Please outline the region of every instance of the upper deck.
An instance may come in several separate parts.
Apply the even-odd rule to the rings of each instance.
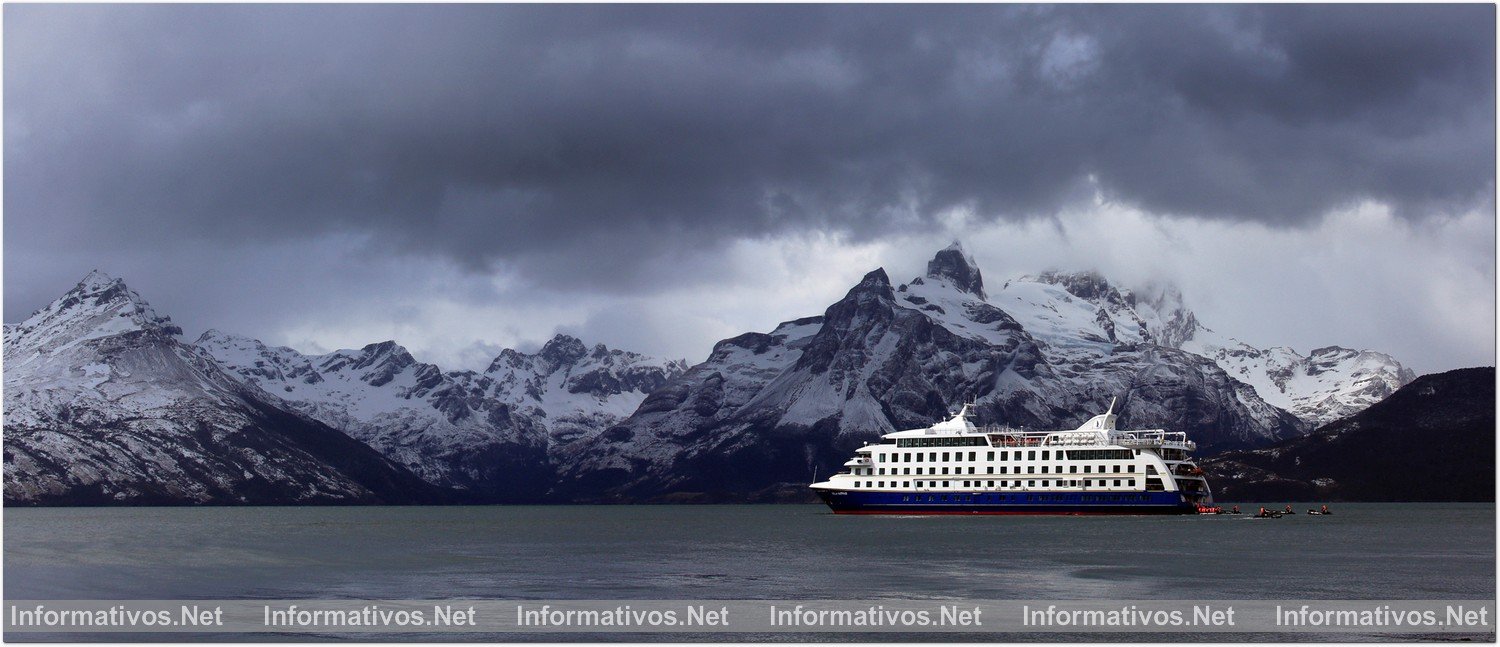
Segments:
[[[1027,431],[1005,426],[978,427],[966,420],[968,404],[954,417],[925,428],[884,434],[882,438],[901,447],[985,446],[996,448],[1114,446],[1136,449],[1173,449],[1189,452],[1196,450],[1196,443],[1187,439],[1185,432],[1170,432],[1160,429],[1125,431],[1115,429],[1116,416],[1112,413],[1113,402],[1109,411],[1093,418],[1075,430],[1061,431]]]

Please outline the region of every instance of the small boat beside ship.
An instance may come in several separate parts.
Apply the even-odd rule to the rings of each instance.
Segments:
[[[810,486],[836,514],[1193,514],[1213,507],[1212,494],[1203,472],[1190,457],[1196,446],[1184,433],[1161,430],[1118,431],[1112,402],[1109,409],[1070,431],[1026,431],[1005,427],[977,427],[968,420],[969,404],[951,418],[927,427],[884,434],[879,442],[859,448],[840,473]]]

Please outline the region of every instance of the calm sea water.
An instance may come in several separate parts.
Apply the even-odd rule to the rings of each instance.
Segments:
[[[1272,521],[1228,516],[1148,517],[913,517],[835,516],[814,505],[680,506],[569,506],[266,508],[6,509],[4,513],[4,597],[12,599],[346,598],[675,599],[717,598],[1226,599],[1495,599],[1495,506],[1491,504],[1342,504],[1328,517],[1294,516]]]

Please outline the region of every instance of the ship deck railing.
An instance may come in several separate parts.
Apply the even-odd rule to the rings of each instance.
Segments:
[[[1136,448],[1171,448],[1192,451],[1196,449],[1196,442],[1187,440],[1185,432],[1166,432],[1162,430],[1151,430],[1148,431],[1114,432],[1113,442],[1122,446]]]
[[[1185,432],[1167,432],[1163,430],[1121,431],[1116,430],[1100,431],[1027,431],[1001,426],[990,426],[977,430],[988,437],[992,447],[1004,448],[1088,446],[1115,445],[1132,448],[1167,448],[1194,451],[1197,443],[1187,440]]]

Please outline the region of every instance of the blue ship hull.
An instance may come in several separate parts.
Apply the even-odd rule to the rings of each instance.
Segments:
[[[1188,501],[1178,492],[950,492],[851,491],[818,489],[817,493],[836,514],[888,514],[911,515],[934,514],[1031,514],[1038,515],[1131,514],[1197,514],[1197,504]]]

